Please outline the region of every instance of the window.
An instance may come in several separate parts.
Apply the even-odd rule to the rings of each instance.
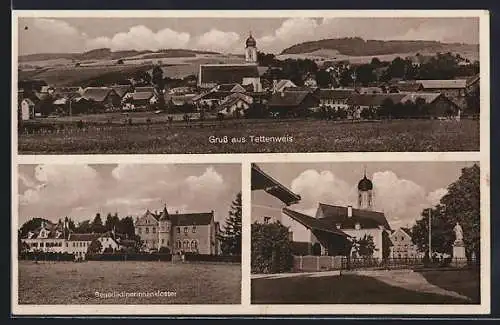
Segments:
[[[154,227],[152,227],[152,232],[155,233],[156,233],[156,228]]]
[[[181,242],[178,240],[176,243],[176,247],[179,248],[181,248]]]
[[[193,240],[191,243],[191,249],[195,249],[196,247],[196,241]]]
[[[161,243],[164,244],[164,239],[161,239]]]
[[[147,226],[145,229],[146,234],[150,233],[149,232],[149,228]]]
[[[196,226],[193,226],[192,231],[194,233],[196,233]]]
[[[188,227],[184,227],[184,233],[187,234],[188,232]]]
[[[142,228],[138,228],[138,233],[141,234],[142,234]]]
[[[167,246],[170,246],[169,240],[167,240]]]
[[[177,227],[177,233],[180,234],[180,227]]]
[[[75,242],[74,243],[73,241],[72,246],[75,247]]]
[[[189,247],[189,242],[188,241],[184,241],[183,244],[183,248],[186,249]]]
[[[66,247],[70,246],[69,245],[69,243],[66,243]]]
[[[44,247],[44,243],[42,243],[44,242],[40,243],[40,247]]]

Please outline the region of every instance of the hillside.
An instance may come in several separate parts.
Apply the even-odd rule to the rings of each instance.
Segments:
[[[479,46],[466,44],[453,43],[443,43],[435,41],[402,41],[396,40],[392,41],[370,40],[366,40],[356,37],[354,38],[324,39],[323,40],[303,42],[284,49],[280,54],[283,55],[310,53],[312,52],[326,50],[336,50],[340,55],[353,56],[364,56],[387,55],[397,53],[427,52],[434,53],[439,51],[443,52],[447,51],[456,52],[456,49],[475,51],[479,52]]]
[[[64,59],[76,61],[93,60],[112,60],[143,55],[167,57],[191,57],[197,54],[219,54],[215,52],[184,49],[165,49],[157,51],[138,51],[134,50],[112,51],[108,48],[103,48],[101,49],[96,49],[81,53],[39,53],[19,56],[19,62],[45,61],[50,60]]]

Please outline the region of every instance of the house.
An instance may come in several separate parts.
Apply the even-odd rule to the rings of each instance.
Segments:
[[[241,85],[237,83],[232,83],[230,84],[221,84],[217,86],[213,89],[213,91],[228,92],[232,93],[237,92],[245,92],[246,90],[246,88]]]
[[[135,109],[141,108],[145,108],[149,107],[157,102],[157,99],[154,92],[152,91],[134,91],[136,92],[131,93],[130,101]]]
[[[224,101],[222,101],[218,108],[218,113],[225,116],[240,117],[244,115],[244,113],[250,106],[253,102],[253,98],[242,93],[233,93],[227,97]]]
[[[391,230],[390,226],[383,212],[373,211],[373,182],[365,176],[358,183],[358,209],[351,206],[341,206],[319,203],[314,217],[286,208],[282,209],[285,214],[305,227],[310,231],[310,241],[312,245],[313,254],[317,255],[344,256],[358,257],[357,246],[357,241],[364,238],[371,238],[374,245],[374,249],[371,256],[376,259],[383,259],[390,251],[391,244],[389,237]]]
[[[132,86],[130,85],[115,85],[110,87],[111,88],[115,91],[118,96],[122,99],[130,92],[132,91]]]
[[[70,233],[66,242],[66,252],[73,255],[77,258],[85,259],[90,245],[93,241],[98,239],[102,235],[97,233]]]
[[[168,248],[172,254],[176,254],[182,252],[186,252],[215,255],[220,254],[219,225],[214,219],[214,211],[206,213],[188,213],[182,214],[178,213],[170,214],[165,206],[163,210],[159,213],[153,213],[148,210],[140,217],[135,220],[135,233],[140,237],[144,244],[144,250],[149,251],[159,250],[162,246]]]
[[[214,108],[219,106],[231,93],[230,92],[216,91],[212,90],[207,92],[197,95],[192,98],[193,103],[199,108],[205,108],[205,110],[210,110]]]
[[[432,117],[437,118],[445,117],[449,117],[456,116],[458,119],[460,115],[460,107],[456,103],[440,93],[417,92],[415,93],[408,93],[399,101],[402,103],[410,102],[414,104],[417,104],[419,100],[429,108],[428,114]]]
[[[276,114],[280,116],[296,116],[307,115],[310,109],[319,106],[319,99],[315,96],[309,91],[283,91],[285,92],[276,93],[272,95],[268,103],[268,109],[272,114]]]
[[[121,103],[121,99],[119,95],[111,88],[107,87],[88,87],[84,89],[84,90],[81,96],[84,99],[95,104],[102,109],[110,109],[120,107]]]
[[[412,81],[398,81],[396,82],[391,84],[388,88],[389,88],[389,92],[398,92],[402,93],[409,92],[417,92],[422,90],[422,84],[418,82]]]
[[[413,243],[410,230],[402,227],[395,230],[391,233],[389,237],[391,241],[392,245],[390,248],[390,258],[398,259],[415,258],[419,258],[422,254],[418,252],[417,246]]]
[[[283,79],[279,80],[273,80],[273,86],[272,91],[273,93],[285,91],[285,88],[297,87],[291,80],[286,79]]]
[[[21,116],[21,120],[24,120],[22,121],[33,119],[35,116],[35,104],[33,100],[29,98],[23,98],[20,104]]]
[[[33,231],[29,231],[21,240],[28,248],[28,252],[46,252],[61,253],[65,251],[65,236],[62,224],[55,224],[48,222],[42,222],[41,226]]]
[[[371,109],[378,110],[387,99],[391,99],[394,104],[400,103],[402,98],[406,97],[406,94],[395,93],[383,94],[358,94],[356,93],[351,95],[348,101],[349,108],[348,109],[349,118],[356,119],[361,118],[361,112],[366,109]]]
[[[199,72],[198,86],[202,88],[212,88],[220,84],[230,84],[237,83],[243,85],[252,84],[257,91],[260,91],[262,87],[260,81],[259,71],[256,64],[252,63],[248,64],[204,64],[200,65]]]
[[[452,79],[448,80],[417,80],[422,86],[422,91],[429,92],[437,92],[441,93],[452,100],[462,109],[466,108],[467,104],[466,99],[468,84],[468,79]]]
[[[337,88],[339,89],[319,89],[318,95],[320,103],[319,102],[320,107],[325,107],[336,110],[341,109],[346,109],[350,106],[348,104],[350,96],[354,93],[352,89],[343,89]]]

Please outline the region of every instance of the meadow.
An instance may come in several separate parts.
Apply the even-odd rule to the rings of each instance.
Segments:
[[[48,262],[36,263],[32,261],[19,261],[19,304],[175,304],[239,304],[241,300],[241,266],[234,264],[183,263],[175,264],[171,262],[104,262],[90,261],[81,263],[67,262]],[[114,292],[139,293],[158,292],[170,292],[169,296],[156,297],[152,296],[120,297],[116,295],[109,297]]]
[[[98,120],[88,117],[83,128],[76,128],[73,123],[68,126],[70,121],[55,120],[50,123],[66,123],[65,127],[56,131],[31,134],[20,132],[18,140],[18,149],[20,154],[90,154],[167,153],[171,154],[194,153],[260,153],[283,152],[343,152],[358,151],[381,152],[404,152],[475,151],[479,150],[479,120],[401,120],[360,122],[293,119],[285,120],[252,120],[198,121],[165,123],[166,115],[142,114],[125,116],[120,114],[112,116],[105,114]],[[283,142],[254,142],[249,136],[287,137],[289,141]],[[125,124],[128,117],[134,121],[132,125]],[[227,143],[223,142],[225,135],[228,139]]]

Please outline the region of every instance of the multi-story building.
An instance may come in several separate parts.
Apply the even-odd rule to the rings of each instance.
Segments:
[[[214,221],[214,211],[206,213],[180,213],[170,214],[165,206],[163,210],[159,213],[154,213],[148,210],[140,217],[137,218],[135,224],[135,233],[143,240],[144,250],[148,251],[159,250],[163,247],[168,248],[172,254],[176,254],[182,252],[189,252],[203,254],[210,254],[215,255],[220,254],[220,242],[218,238],[220,231],[219,223]]]
[[[422,254],[418,252],[417,246],[413,243],[412,238],[410,234],[410,230],[406,228],[399,228],[392,232],[390,237],[392,244],[390,248],[390,257],[395,259],[416,258],[421,257]]]

